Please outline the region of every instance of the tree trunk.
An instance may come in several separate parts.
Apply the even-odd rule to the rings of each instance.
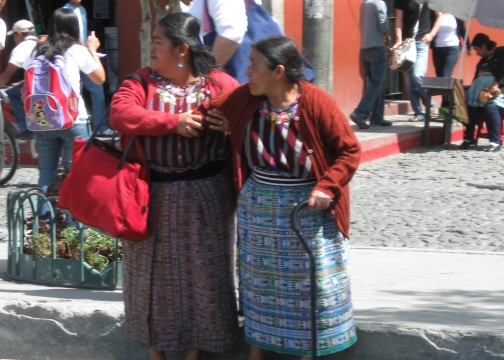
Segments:
[[[151,24],[152,18],[149,0],[140,0],[141,7],[142,23],[139,33],[139,36],[141,44],[141,68],[148,66],[150,63],[150,51],[149,51],[151,36]]]
[[[167,0],[164,9],[161,5],[161,0],[140,0],[141,7],[142,23],[139,33],[139,36],[141,44],[141,67],[149,66],[150,62],[150,50],[149,50],[151,39],[152,25],[152,16],[150,2],[152,2],[156,13],[156,17],[160,17],[164,15],[168,12],[181,12],[180,0]]]

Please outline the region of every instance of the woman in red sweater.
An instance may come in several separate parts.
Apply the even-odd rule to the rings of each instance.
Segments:
[[[150,166],[151,192],[149,223],[152,234],[147,240],[140,242],[124,242],[124,288],[126,327],[131,336],[150,349],[150,360],[165,359],[164,352],[186,351],[185,360],[199,360],[199,350],[222,352],[235,346],[238,334],[233,268],[235,229],[234,221],[235,201],[231,170],[226,166],[230,153],[229,140],[224,132],[203,133],[202,117],[189,113],[192,109],[223,91],[237,86],[237,82],[226,74],[218,70],[214,59],[199,39],[199,22],[187,13],[168,14],[160,19],[153,33],[151,49],[151,66],[137,71],[147,84],[147,90],[137,78],[127,79],[112,100],[110,121],[112,126],[121,133],[121,145],[126,146],[131,136],[139,136]],[[222,126],[214,125],[213,130],[222,130]]]
[[[199,108],[205,114],[210,109],[206,118],[210,123],[217,125],[223,122],[225,132],[229,130],[232,143],[235,187],[239,191],[238,212],[238,229],[240,276],[240,294],[245,316],[245,336],[251,347],[250,360],[264,360],[263,349],[300,356],[305,360],[311,355],[309,260],[291,227],[289,216],[295,204],[308,199],[311,209],[300,214],[301,229],[311,243],[317,260],[318,298],[318,355],[325,355],[343,350],[356,342],[356,337],[347,268],[349,224],[349,183],[358,166],[360,158],[360,146],[347,120],[331,96],[322,90],[303,80],[302,59],[294,43],[286,37],[272,37],[257,42],[253,47],[247,72],[249,82],[216,98]]]

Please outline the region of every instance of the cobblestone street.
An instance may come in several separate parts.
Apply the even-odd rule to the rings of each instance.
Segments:
[[[484,251],[504,252],[504,153],[488,153],[476,150],[460,151],[455,144],[447,150],[442,147],[420,148],[373,162],[361,165],[351,184],[351,220],[351,241],[353,245]]]
[[[487,153],[475,150],[458,151],[454,145],[447,151],[442,147],[419,148],[405,153],[361,165],[351,184],[352,208],[351,240],[353,246],[372,246],[504,252],[504,153]],[[12,190],[36,186],[38,174],[36,167],[20,167],[8,185],[0,187],[0,208],[5,209],[7,193]],[[6,228],[6,215],[4,209],[0,214],[0,228]]]

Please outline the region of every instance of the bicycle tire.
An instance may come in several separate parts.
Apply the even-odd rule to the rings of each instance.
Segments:
[[[14,136],[10,130],[4,127],[4,139],[3,143],[4,149],[4,167],[0,175],[0,185],[6,184],[14,175],[17,169],[20,154],[19,145],[16,140]]]

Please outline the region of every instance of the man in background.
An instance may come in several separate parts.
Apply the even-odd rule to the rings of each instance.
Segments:
[[[390,43],[390,34],[386,3],[382,0],[363,0],[360,9],[360,22],[361,44],[360,59],[363,64],[368,85],[357,107],[350,116],[351,120],[357,124],[360,129],[366,129],[370,127],[366,122],[370,116],[370,126],[391,126],[393,123],[384,119],[385,94],[385,78],[387,63],[387,53],[386,48]]]
[[[12,35],[16,46],[12,51],[7,66],[0,75],[0,87],[9,85],[14,75],[19,71],[23,71],[23,64],[29,59],[37,44],[37,38],[35,35],[35,27],[29,20],[19,20],[14,24],[12,29],[6,35]],[[21,90],[25,82],[23,81],[14,85],[5,92],[8,96],[16,119],[16,123],[20,132],[15,137],[21,140],[27,140],[33,137],[33,133],[27,129],[25,114],[21,97]]]
[[[84,87],[90,94],[92,106],[91,112],[92,116],[92,128],[94,128],[102,118],[106,112],[105,97],[103,86],[95,83],[85,74],[81,72],[81,77]],[[71,0],[63,7],[73,10],[76,15],[77,15],[79,23],[80,38],[84,45],[88,37],[88,28],[87,13],[85,9],[81,4],[82,0]],[[105,124],[99,128],[98,133],[104,135],[112,135],[113,131]]]

